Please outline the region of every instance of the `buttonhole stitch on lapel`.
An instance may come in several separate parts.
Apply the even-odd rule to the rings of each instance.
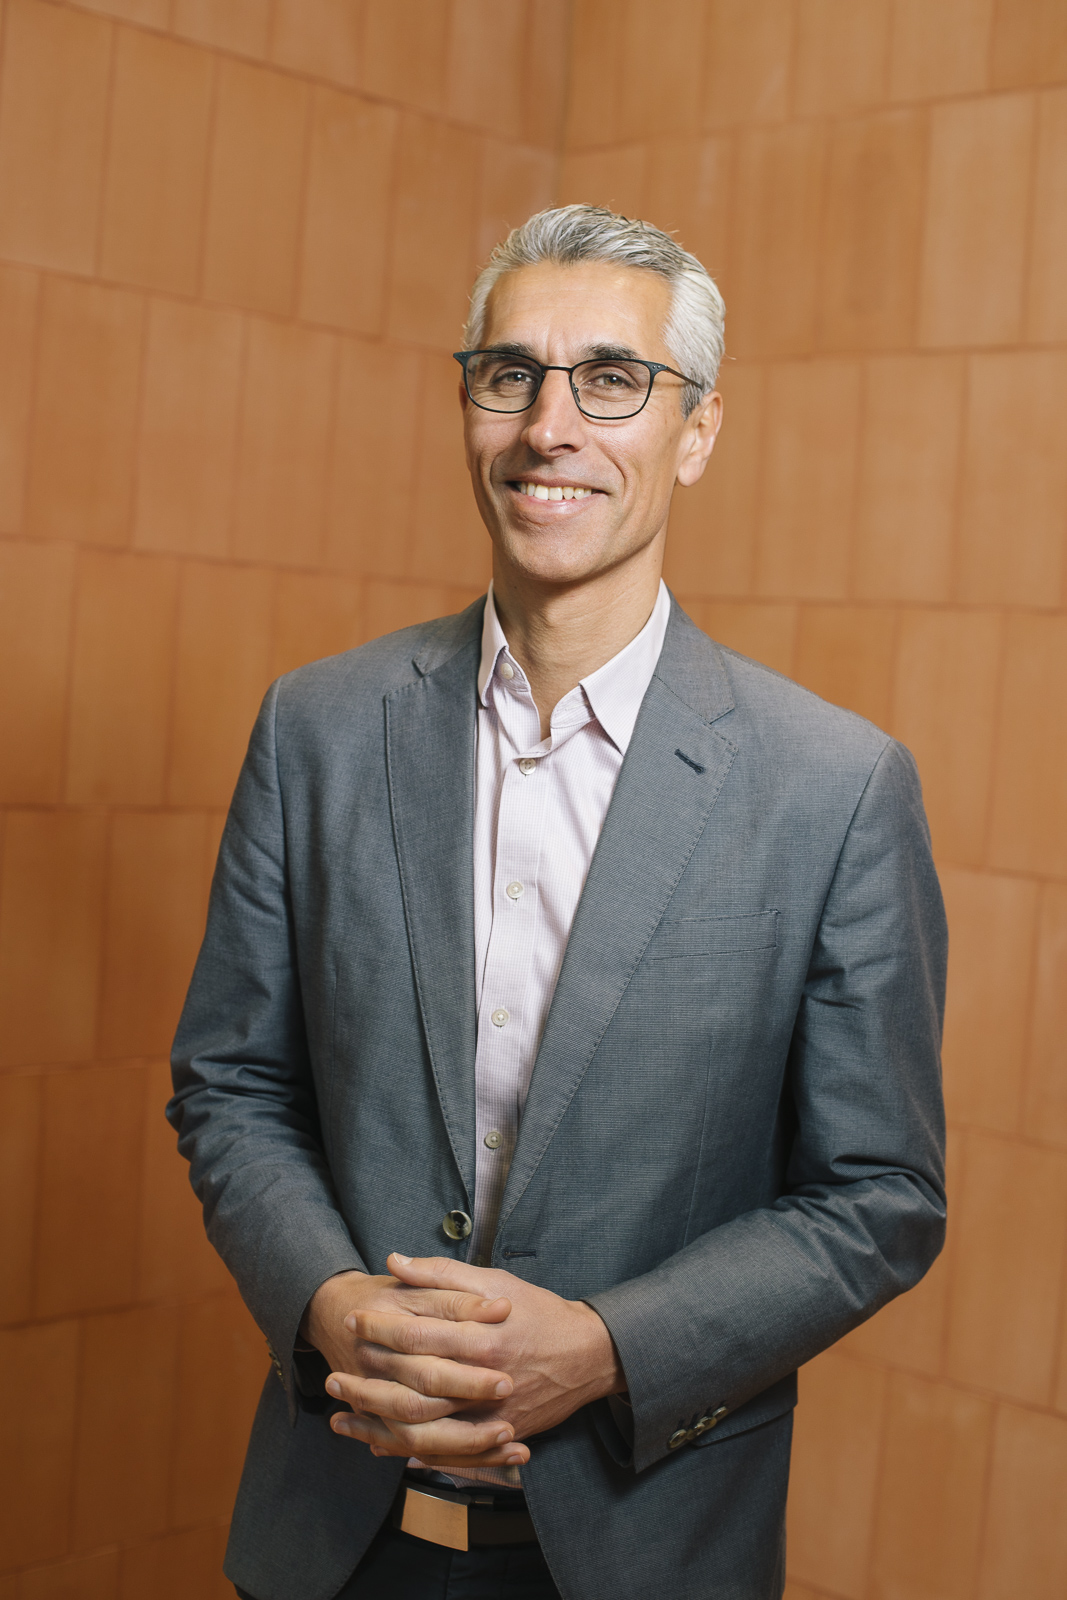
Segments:
[[[679,749],[676,749],[675,755],[691,768],[698,774],[702,774],[707,770],[704,766],[691,759],[691,758]]]
[[[538,1251],[534,1250],[513,1249],[507,1248],[502,1251],[503,1259],[513,1259],[523,1257],[536,1257]]]

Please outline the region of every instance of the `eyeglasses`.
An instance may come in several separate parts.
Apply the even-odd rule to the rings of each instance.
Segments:
[[[688,383],[697,382],[665,364],[636,358],[587,360],[572,367],[547,366],[530,357],[493,349],[457,352],[453,355],[463,368],[467,395],[478,408],[500,413],[521,413],[535,403],[548,371],[567,372],[576,405],[583,415],[595,420],[620,420],[637,415],[646,405],[657,374],[666,371]]]

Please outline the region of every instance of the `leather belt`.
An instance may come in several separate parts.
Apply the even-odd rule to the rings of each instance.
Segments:
[[[522,1493],[507,1491],[501,1494],[468,1492],[403,1479],[391,1512],[392,1525],[401,1531],[427,1541],[460,1551],[486,1546],[527,1544],[536,1542],[537,1536]]]

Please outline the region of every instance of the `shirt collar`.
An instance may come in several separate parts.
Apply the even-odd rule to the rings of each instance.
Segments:
[[[660,656],[670,616],[670,593],[661,579],[655,605],[644,627],[615,657],[580,682],[597,722],[622,754],[626,753],[641,705]],[[478,678],[478,693],[482,705],[487,706],[489,685],[502,654],[512,667],[515,681],[525,686],[525,675],[510,653],[495,607],[492,584],[490,584],[484,610],[481,657]]]

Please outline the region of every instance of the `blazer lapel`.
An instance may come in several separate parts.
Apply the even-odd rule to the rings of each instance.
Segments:
[[[478,669],[482,605],[480,601],[461,616],[461,646],[438,665],[441,649],[432,649],[414,663],[423,676],[386,696],[386,756],[392,820],[417,991],[432,1069],[453,1154],[470,1202],[474,1192],[476,1015],[473,892],[473,821]]]
[[[604,1033],[698,841],[736,753],[736,747],[710,724],[734,705],[719,650],[674,604],[661,657],[641,708],[579,904],[536,1063],[498,1221],[502,1227],[530,1181]]]

